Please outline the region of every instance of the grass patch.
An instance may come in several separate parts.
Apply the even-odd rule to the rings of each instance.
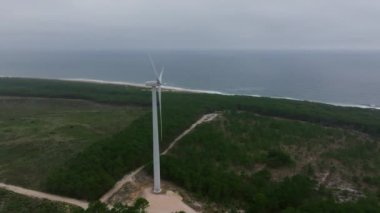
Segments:
[[[57,99],[0,97],[0,104],[0,153],[0,181],[35,189],[41,189],[47,174],[57,167],[61,167],[65,161],[76,155],[101,138],[105,138],[120,131],[125,128],[134,120],[145,113],[145,109],[136,107],[126,106],[113,106],[94,103],[86,101]]]

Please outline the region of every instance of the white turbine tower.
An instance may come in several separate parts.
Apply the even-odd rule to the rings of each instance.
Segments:
[[[160,130],[162,140],[162,112],[161,105],[162,107],[161,97],[161,93],[162,77],[164,70],[163,66],[159,75],[157,71],[154,62],[149,54],[149,59],[153,70],[156,76],[156,81],[150,81],[146,82],[146,86],[152,87],[152,112],[153,134],[153,152],[154,182],[153,193],[161,193],[160,174],[160,161],[159,140],[158,121],[158,117],[157,104],[159,107]],[[158,95],[158,101],[157,98],[157,93]]]

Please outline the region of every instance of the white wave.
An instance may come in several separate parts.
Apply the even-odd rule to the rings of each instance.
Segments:
[[[380,110],[380,106],[372,105],[367,105],[353,104],[337,103],[329,102],[331,103],[326,103],[328,104],[336,106],[349,107],[361,108],[366,109],[375,109]]]

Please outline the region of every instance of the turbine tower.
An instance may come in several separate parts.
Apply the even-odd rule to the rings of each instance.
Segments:
[[[153,162],[154,182],[153,193],[161,193],[160,174],[160,159],[159,142],[158,119],[158,115],[157,106],[159,106],[159,110],[160,130],[161,140],[162,138],[162,112],[161,105],[162,107],[161,97],[161,93],[162,77],[164,70],[163,66],[159,75],[157,71],[156,67],[150,55],[149,54],[149,58],[153,71],[156,76],[156,81],[150,81],[146,82],[146,86],[152,87],[152,113],[153,135]],[[157,98],[157,93],[158,95],[158,101]]]

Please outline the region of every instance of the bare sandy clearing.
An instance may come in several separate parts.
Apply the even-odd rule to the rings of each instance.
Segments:
[[[151,188],[153,187],[149,187],[144,189],[144,192],[142,196],[149,202],[149,207],[147,208],[147,212],[150,213],[167,213],[183,211],[187,213],[196,213],[196,211],[195,211],[183,202],[182,197],[176,193],[172,191],[168,191],[167,190],[165,194],[156,194],[152,193]]]

